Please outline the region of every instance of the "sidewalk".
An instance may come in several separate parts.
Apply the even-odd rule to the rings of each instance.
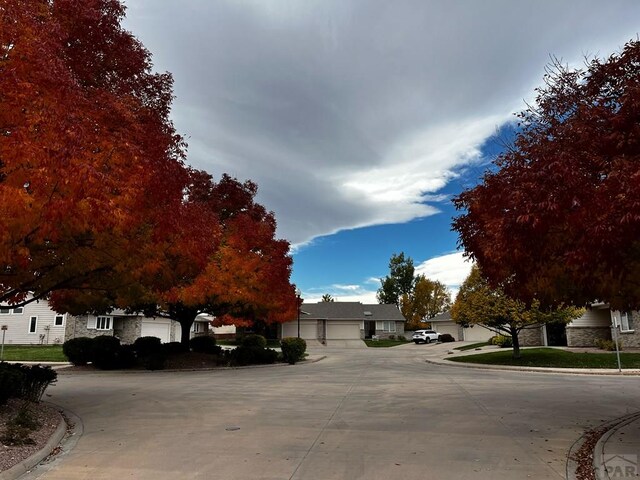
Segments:
[[[606,479],[613,479],[638,478],[640,474],[640,411],[620,419],[600,438],[594,449],[593,464],[596,471],[596,476],[599,480]]]

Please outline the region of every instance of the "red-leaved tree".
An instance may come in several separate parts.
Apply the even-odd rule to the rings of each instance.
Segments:
[[[133,297],[141,284],[154,281],[164,266],[157,259],[165,246],[163,232],[171,228],[169,213],[179,209],[187,174],[182,164],[184,146],[168,117],[172,98],[172,76],[152,73],[149,52],[120,25],[125,9],[118,0],[0,0],[0,303],[22,304],[60,290],[95,292],[96,298],[110,291],[112,296]]]
[[[616,309],[640,309],[640,40],[627,43],[622,51],[605,59],[593,59],[583,71],[570,69],[555,62],[550,68],[534,104],[519,115],[521,129],[512,147],[499,156],[495,163],[497,170],[486,174],[479,185],[460,194],[453,203],[465,212],[454,220],[453,227],[459,234],[460,243],[471,257],[477,260],[493,285],[500,286],[512,296],[529,301],[537,297],[544,304],[572,303],[580,305],[597,300],[609,302]]]

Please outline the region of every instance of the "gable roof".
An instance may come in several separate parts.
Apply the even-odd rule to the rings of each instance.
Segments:
[[[306,319],[360,320],[387,321],[404,321],[404,318],[398,308],[393,304],[363,304],[359,302],[320,302],[318,303],[303,303],[301,307],[301,318]]]
[[[432,322],[445,321],[449,322],[452,321],[452,318],[449,310],[439,314],[427,321]]]

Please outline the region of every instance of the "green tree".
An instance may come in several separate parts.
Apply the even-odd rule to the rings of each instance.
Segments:
[[[335,301],[332,295],[328,294],[328,293],[323,295],[321,301],[324,302],[333,302]]]
[[[450,293],[445,285],[438,281],[431,280],[422,275],[416,277],[414,288],[412,292],[408,294],[403,294],[401,298],[401,311],[407,322],[406,326],[409,330],[423,328],[422,322],[432,318],[438,314],[445,311],[451,307],[451,297]]]
[[[462,285],[451,310],[451,316],[456,323],[464,325],[481,325],[497,333],[511,336],[513,343],[513,358],[520,358],[519,334],[522,330],[530,328],[537,328],[546,323],[568,323],[583,314],[583,309],[561,306],[546,310],[542,309],[538,301],[533,301],[529,307],[523,302],[507,296],[501,288],[492,288],[477,265],[474,265],[469,275]]]
[[[389,264],[390,273],[385,278],[381,279],[381,286],[377,293],[378,302],[382,304],[393,304],[400,306],[402,295],[406,294],[408,295],[412,293],[415,282],[414,274],[415,270],[413,261],[411,257],[405,257],[404,252],[398,254],[393,254],[390,259]]]

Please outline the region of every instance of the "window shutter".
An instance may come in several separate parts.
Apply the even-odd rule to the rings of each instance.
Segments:
[[[94,316],[89,316],[88,318],[87,329],[96,329],[97,327],[96,321],[97,321],[96,317]]]

